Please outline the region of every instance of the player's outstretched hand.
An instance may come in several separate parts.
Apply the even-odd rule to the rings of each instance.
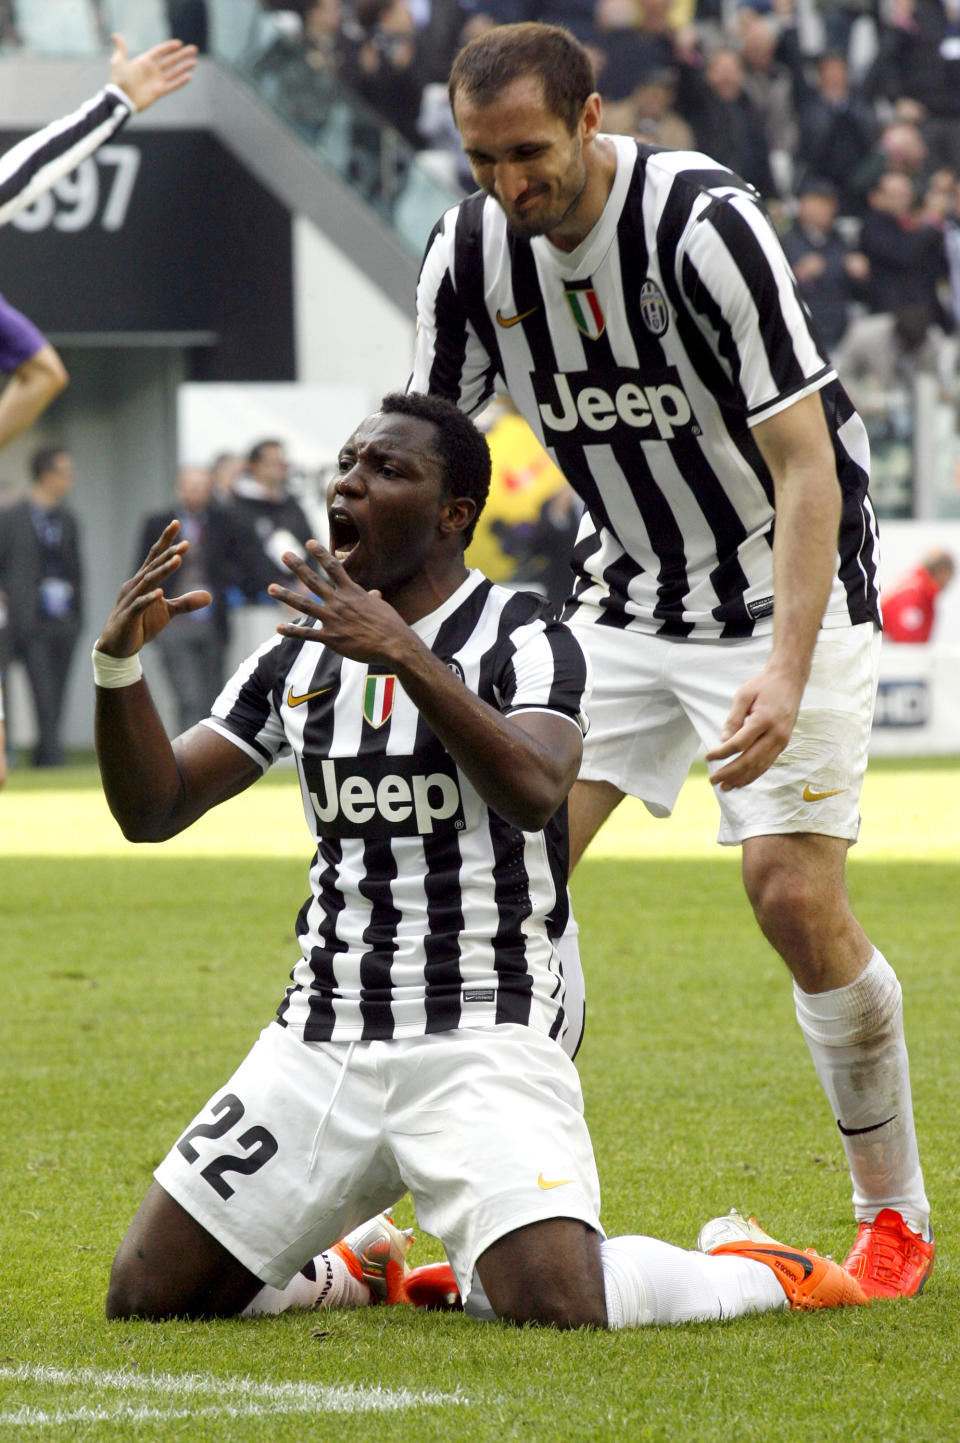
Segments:
[[[351,580],[341,563],[318,542],[307,541],[307,549],[324,570],[321,576],[293,552],[283,554],[283,562],[311,595],[272,583],[267,590],[276,599],[320,623],[319,627],[293,622],[280,623],[276,629],[284,636],[322,643],[349,659],[378,663],[396,661],[405,639],[409,638],[410,630],[396,611],[377,590],[366,590]]]
[[[132,59],[128,57],[126,41],[121,34],[113,34],[111,38],[114,46],[110,61],[110,81],[124,91],[138,111],[142,111],[167,95],[181,88],[189,82],[195,70],[198,52],[196,45],[184,45],[177,38],[162,42]]]
[[[163,531],[134,577],[124,583],[96,645],[97,649],[116,658],[132,656],[162,631],[174,616],[198,610],[212,602],[211,594],[204,590],[193,591],[176,598],[165,598],[162,588],[164,582],[179,567],[189,544],[186,540],[175,541],[180,522],[173,519]]]

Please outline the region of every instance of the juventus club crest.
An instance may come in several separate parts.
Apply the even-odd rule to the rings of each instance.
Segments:
[[[364,685],[362,710],[364,718],[372,727],[379,728],[388,720],[393,709],[397,679],[395,675],[368,675]]]
[[[641,316],[648,330],[655,336],[662,336],[669,326],[669,310],[662,292],[656,282],[649,279],[642,285],[640,293],[640,308]]]
[[[597,340],[605,329],[605,319],[598,300],[596,292],[592,287],[573,289],[568,287],[565,291],[565,296],[574,321],[578,328],[588,339]]]

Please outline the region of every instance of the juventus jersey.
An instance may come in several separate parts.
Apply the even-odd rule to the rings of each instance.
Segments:
[[[281,754],[294,753],[307,823],[318,846],[310,870],[311,894],[295,926],[302,952],[277,1018],[296,1027],[307,1041],[393,1038],[501,1023],[522,1023],[560,1039],[565,1029],[563,969],[553,943],[568,922],[566,807],[540,832],[524,833],[491,812],[404,693],[396,677],[315,644],[277,636],[248,659],[224,688],[207,723],[266,767]],[[474,570],[450,599],[412,627],[422,640],[478,696],[505,715],[530,708],[561,714],[582,729],[587,662],[569,630],[549,616],[539,598],[495,586]]]
[[[56,121],[18,143],[0,158],[0,225],[7,223],[16,213],[25,208],[117,132],[134,111],[134,106],[122,90],[112,84],[107,86],[72,114]]]
[[[819,346],[781,246],[751,186],[702,154],[658,149],[611,135],[617,157],[616,178],[602,216],[574,252],[564,253],[543,236],[528,241],[509,234],[502,208],[481,192],[444,214],[427,246],[418,289],[418,343],[410,389],[443,395],[473,414],[502,386],[587,505],[574,554],[575,599],[599,608],[600,623],[676,637],[743,637],[772,629],[774,498],[772,479],[750,429],[815,390],[821,393],[844,497],[836,577],[823,625],[879,622],[876,583],[876,523],[867,494],[869,455],[865,428]]]

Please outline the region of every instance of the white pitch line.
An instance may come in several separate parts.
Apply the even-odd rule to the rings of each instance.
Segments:
[[[263,1383],[246,1377],[219,1378],[213,1375],[156,1373],[140,1374],[125,1370],[20,1365],[0,1367],[0,1381],[59,1387],[87,1387],[183,1398],[211,1396],[219,1400],[212,1406],[168,1410],[118,1401],[117,1406],[48,1411],[28,1406],[0,1413],[0,1426],[41,1426],[62,1423],[116,1419],[137,1420],[191,1416],[253,1416],[282,1412],[360,1413],[393,1411],[426,1406],[462,1405],[467,1401],[461,1394],[376,1387],[335,1386],[300,1382]]]

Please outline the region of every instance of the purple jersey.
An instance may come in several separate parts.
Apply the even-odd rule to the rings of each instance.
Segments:
[[[0,371],[10,374],[47,344],[45,337],[27,317],[18,311],[0,293]]]

